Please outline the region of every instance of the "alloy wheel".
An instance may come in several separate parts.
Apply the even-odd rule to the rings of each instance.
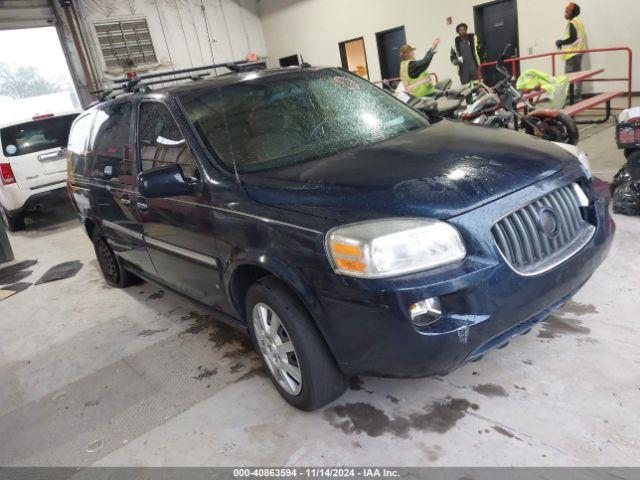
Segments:
[[[270,371],[280,386],[290,395],[297,396],[302,390],[302,375],[295,348],[289,335],[281,320],[274,310],[264,303],[257,303],[253,308],[252,316],[255,335],[261,353]]]

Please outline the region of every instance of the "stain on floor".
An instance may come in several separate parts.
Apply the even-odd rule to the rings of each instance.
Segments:
[[[220,349],[229,344],[240,344],[241,350],[246,351],[252,350],[252,345],[249,337],[236,329],[221,323],[215,323],[215,329],[209,333],[208,339],[213,345],[214,349]]]
[[[442,452],[442,447],[438,445],[431,447],[423,445],[421,445],[420,448],[424,453],[426,457],[430,462],[434,462],[438,460],[439,457]]]
[[[504,388],[500,385],[492,384],[486,383],[488,384],[482,384],[472,387],[474,391],[484,396],[489,397],[506,397],[509,395]]]
[[[436,401],[426,406],[424,410],[410,413],[406,415],[391,415],[368,403],[362,402],[348,403],[331,407],[325,410],[323,415],[334,427],[340,429],[346,434],[365,434],[371,437],[377,437],[387,434],[401,438],[408,438],[411,430],[440,433],[445,433],[454,427],[456,423],[464,417],[469,409],[478,410],[479,406],[465,399],[447,397],[443,400]]]
[[[364,387],[364,382],[361,377],[355,376],[356,377],[351,377],[349,380],[349,389],[353,391],[364,391],[370,394],[373,394],[373,391],[368,389]]]
[[[148,299],[152,300],[164,298],[165,293],[163,290],[159,290],[155,292],[148,296]]]
[[[573,300],[568,302],[563,306],[562,311],[564,313],[566,313],[579,316],[591,314],[598,314],[598,309],[594,305],[590,304],[583,304]]]
[[[522,441],[521,439],[514,434],[508,430],[502,427],[497,425],[493,425],[492,428],[493,430],[502,435],[507,437],[508,438],[516,439],[517,440]]]
[[[425,413],[415,413],[410,415],[411,423],[417,430],[434,432],[443,434],[453,428],[457,422],[463,418],[468,410],[478,410],[480,406],[465,399],[447,397],[445,401],[435,402],[431,405]]]
[[[138,333],[138,336],[148,337],[156,334],[168,331],[168,327],[163,329],[147,329],[142,331]]]
[[[218,370],[217,368],[209,369],[202,366],[200,366],[196,369],[199,371],[198,375],[197,375],[193,377],[192,378],[199,381],[204,381],[202,380],[210,378],[213,376],[217,374]]]
[[[230,373],[236,373],[240,371],[245,368],[245,367],[244,363],[240,362],[238,362],[234,364],[229,368]]]
[[[541,324],[541,328],[537,335],[538,338],[545,339],[552,339],[560,337],[566,334],[575,335],[585,335],[591,332],[589,328],[582,326],[582,322],[579,320],[568,318],[560,318],[555,316],[551,316]]]
[[[210,315],[202,314],[196,311],[191,311],[188,315],[182,316],[180,320],[183,322],[193,321],[191,326],[181,333],[180,336],[188,334],[196,335],[206,330],[212,326],[214,320]]]
[[[388,433],[398,437],[406,438],[410,427],[409,420],[404,417],[391,418],[383,411],[370,404],[361,402],[338,405],[325,411],[325,418],[328,419],[333,426],[340,429],[346,434],[365,434],[371,437],[378,437]]]

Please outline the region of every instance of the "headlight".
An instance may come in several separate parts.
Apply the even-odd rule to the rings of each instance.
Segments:
[[[562,148],[576,157],[582,165],[586,172],[588,178],[591,178],[592,173],[589,159],[586,153],[577,147],[573,145],[557,142],[553,142],[558,146]]]
[[[463,259],[466,255],[466,249],[459,233],[453,226],[442,221],[427,219],[385,219],[352,224],[335,228],[328,233],[326,239],[326,251],[336,273],[363,278],[382,278],[406,274],[437,267]]]

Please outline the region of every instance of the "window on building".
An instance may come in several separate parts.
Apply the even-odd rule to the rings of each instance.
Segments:
[[[100,46],[107,68],[124,67],[131,65],[140,65],[157,63],[157,58],[153,46],[146,19],[136,19],[138,20],[116,21],[96,23],[95,27]]]

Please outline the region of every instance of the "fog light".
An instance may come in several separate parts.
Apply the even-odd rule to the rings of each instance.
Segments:
[[[425,299],[410,306],[409,308],[411,319],[415,326],[424,327],[432,324],[440,319],[442,315],[442,310],[439,298],[435,297],[433,298]]]

